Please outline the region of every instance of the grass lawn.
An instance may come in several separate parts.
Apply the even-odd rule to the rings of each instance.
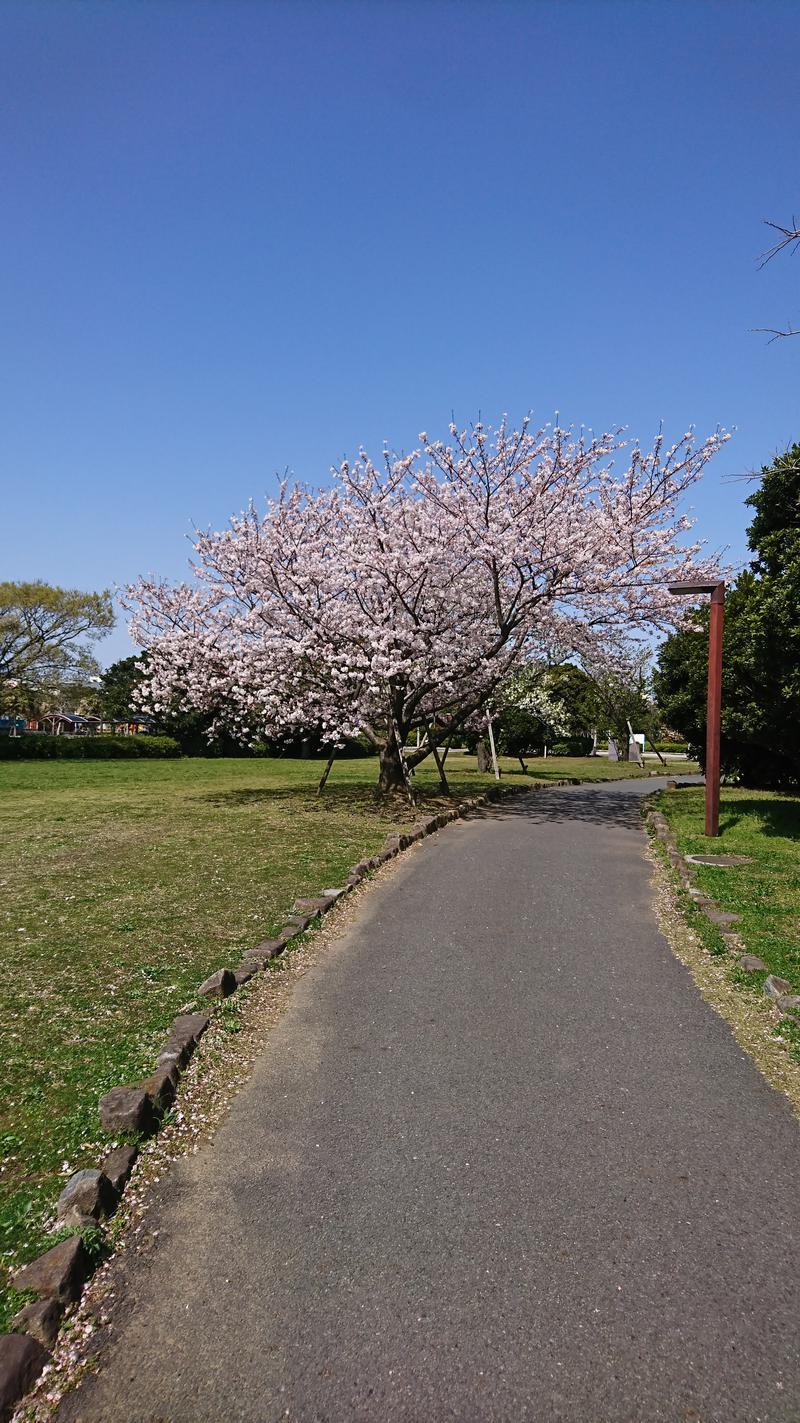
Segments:
[[[728,869],[693,866],[693,880],[724,909],[742,916],[736,927],[749,952],[759,955],[771,972],[792,983],[792,992],[800,994],[800,798],[775,793],[722,788],[719,839],[711,842],[703,834],[704,790],[691,788],[659,796],[659,807],[673,826],[682,853],[729,853],[751,856],[753,863]],[[711,950],[718,953],[724,944],[712,925],[695,910],[689,910],[693,923]],[[760,991],[766,973],[745,974],[737,969],[737,978],[743,985]],[[794,1050],[800,1058],[800,1033],[783,1026],[780,1033],[795,1040]]]
[[[354,862],[380,848],[388,832],[411,824],[410,808],[402,803],[381,808],[372,795],[378,769],[373,759],[337,762],[322,799],[314,795],[322,764],[311,760],[186,760],[0,763],[0,825],[2,833],[0,920],[3,972],[0,988],[0,1045],[3,1074],[0,1120],[0,1329],[16,1302],[7,1287],[7,1270],[47,1246],[46,1223],[64,1179],[81,1166],[96,1165],[106,1144],[97,1119],[97,1101],[106,1089],[144,1076],[174,1014],[192,1004],[200,981],[216,968],[237,962],[243,950],[282,927],[294,897],[340,883]],[[635,774],[630,767],[597,759],[550,758],[531,762],[527,779],[514,761],[503,762],[508,783],[569,777],[600,781]],[[447,767],[455,800],[494,782],[478,774],[473,757],[452,756]],[[425,764],[414,779],[424,810],[440,795],[434,766]]]

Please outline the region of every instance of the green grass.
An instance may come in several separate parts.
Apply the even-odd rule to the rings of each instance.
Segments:
[[[759,955],[770,971],[791,983],[793,993],[800,993],[800,798],[776,793],[722,788],[719,840],[707,840],[704,835],[704,791],[692,788],[659,796],[659,807],[669,820],[683,854],[722,853],[748,855],[753,863],[726,869],[693,865],[693,881],[723,909],[742,916],[735,928],[749,952]],[[713,953],[724,947],[720,934],[693,908],[692,921]],[[760,991],[766,973],[746,974],[737,969],[736,977],[743,986]],[[782,1034],[797,1041],[793,1050],[800,1059],[800,1032],[782,1026]]]
[[[3,969],[0,985],[0,1046],[3,1068],[0,1127],[0,1329],[17,1302],[7,1287],[7,1271],[53,1242],[44,1229],[62,1183],[72,1171],[98,1162],[107,1143],[99,1127],[96,1102],[107,1089],[143,1077],[174,1014],[194,1002],[198,983],[218,966],[236,964],[243,950],[282,927],[294,897],[340,883],[353,863],[379,849],[388,832],[411,824],[410,808],[402,802],[382,807],[375,802],[376,763],[372,759],[337,762],[323,797],[314,794],[321,766],[314,761],[185,759],[178,761],[0,762],[0,941]],[[632,774],[630,768],[597,759],[550,758],[530,762],[530,775],[523,778],[518,763],[504,761],[506,784],[574,777],[599,781]],[[469,756],[452,756],[447,767],[455,800],[494,783]],[[425,763],[415,780],[424,812],[440,795],[434,766]]]

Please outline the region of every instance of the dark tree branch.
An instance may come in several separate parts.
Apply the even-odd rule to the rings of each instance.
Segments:
[[[770,341],[766,344],[770,344],[778,338],[800,335],[800,328],[789,327],[785,329],[771,328],[753,328],[754,332],[770,334]]]
[[[760,271],[777,255],[787,247],[791,247],[794,253],[800,243],[800,225],[793,215],[791,227],[786,227],[768,220],[764,220],[764,224],[780,234],[780,239],[773,246],[762,253],[758,260],[758,266]]]

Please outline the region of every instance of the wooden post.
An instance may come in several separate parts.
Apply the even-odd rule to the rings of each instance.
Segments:
[[[439,773],[441,786],[445,794],[449,796],[450,791],[444,768],[444,763],[446,759],[449,748],[449,744],[445,748],[445,753],[443,759],[439,754],[438,747],[436,743],[435,728],[427,727],[427,737]]]
[[[336,752],[335,744],[331,749],[326,765],[320,780],[316,794],[319,796],[324,788],[331,770],[334,760]]]
[[[705,820],[705,836],[710,837],[719,837],[721,700],[725,585],[723,581],[712,592],[710,605],[707,708]]]
[[[500,773],[493,733],[492,718],[488,717],[488,730],[494,774],[496,780],[500,780]]]

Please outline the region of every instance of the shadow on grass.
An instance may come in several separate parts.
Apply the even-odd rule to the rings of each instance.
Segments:
[[[368,783],[328,786],[318,797],[315,787],[310,785],[267,788],[244,788],[206,794],[195,798],[204,804],[232,808],[264,803],[277,806],[291,802],[298,811],[349,811],[406,820],[443,806],[454,805],[474,791],[473,787],[456,788],[448,799],[438,786],[416,785],[414,789],[417,803],[413,808],[405,796],[380,797],[372,781]]]
[[[720,829],[722,833],[735,827],[743,820],[747,821],[757,817],[760,823],[760,831],[767,836],[774,836],[792,840],[800,838],[800,797],[787,797],[783,799],[759,800],[752,798],[738,800],[726,798],[723,802]]]

